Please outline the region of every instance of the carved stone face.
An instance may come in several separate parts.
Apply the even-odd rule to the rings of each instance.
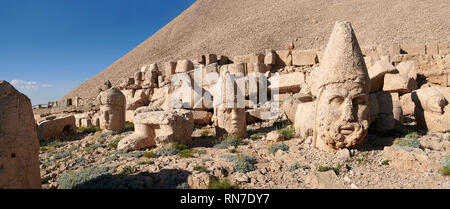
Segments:
[[[352,148],[357,147],[363,144],[367,134],[369,126],[369,110],[368,105],[369,95],[368,91],[359,84],[354,82],[348,82],[344,83],[338,83],[326,85],[321,89],[316,102],[317,106],[316,119],[316,134],[315,139],[316,147],[326,150],[336,150],[342,148]]]
[[[126,100],[124,94],[117,89],[114,88],[100,93],[97,99],[100,105],[100,128],[111,131],[115,131],[119,132],[123,131],[125,122],[125,106]]]
[[[245,108],[215,108],[215,115],[214,115],[216,123],[216,136],[220,136],[224,134],[234,134],[238,135],[242,138],[246,136],[246,127]]]

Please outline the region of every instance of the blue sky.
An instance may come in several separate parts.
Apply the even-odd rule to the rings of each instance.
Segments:
[[[172,20],[196,1],[194,0],[38,0],[0,0],[0,80],[6,80],[12,83],[20,91],[29,97],[34,105],[58,100],[74,88],[101,71],[134,48]]]

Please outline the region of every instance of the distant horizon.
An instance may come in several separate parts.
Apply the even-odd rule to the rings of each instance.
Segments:
[[[0,80],[5,80],[12,84],[15,88],[29,97],[33,106],[40,104],[46,104],[50,101],[58,101],[73,89],[105,69],[162,28],[193,4],[196,0],[178,1],[166,1],[162,0],[150,1],[140,0],[132,1],[116,0],[108,1],[104,0],[90,1],[63,2],[55,0],[34,1],[28,0],[17,1],[0,3],[0,26],[3,30],[0,34]]]

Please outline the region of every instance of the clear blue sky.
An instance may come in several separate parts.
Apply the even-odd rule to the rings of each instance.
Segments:
[[[0,0],[0,80],[6,80],[31,99],[33,104],[45,104],[49,101],[55,101],[60,99],[72,89],[98,73],[141,43],[168,23],[195,2],[195,0],[39,0]]]

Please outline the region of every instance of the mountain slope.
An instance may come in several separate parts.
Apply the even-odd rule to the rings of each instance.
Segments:
[[[361,46],[370,45],[400,43],[429,43],[450,40],[450,1],[444,0],[346,0],[199,0],[168,24],[137,47],[95,76],[74,89],[64,97],[79,96],[83,98],[94,97],[97,87],[108,79],[114,85],[118,85],[123,78],[131,76],[140,65],[158,62],[157,63],[184,58],[192,59],[201,54],[208,53],[221,54],[231,56],[264,51],[264,49],[284,49],[287,44],[294,40],[296,48],[306,49],[320,47],[325,44],[336,20],[346,20],[351,21]]]

